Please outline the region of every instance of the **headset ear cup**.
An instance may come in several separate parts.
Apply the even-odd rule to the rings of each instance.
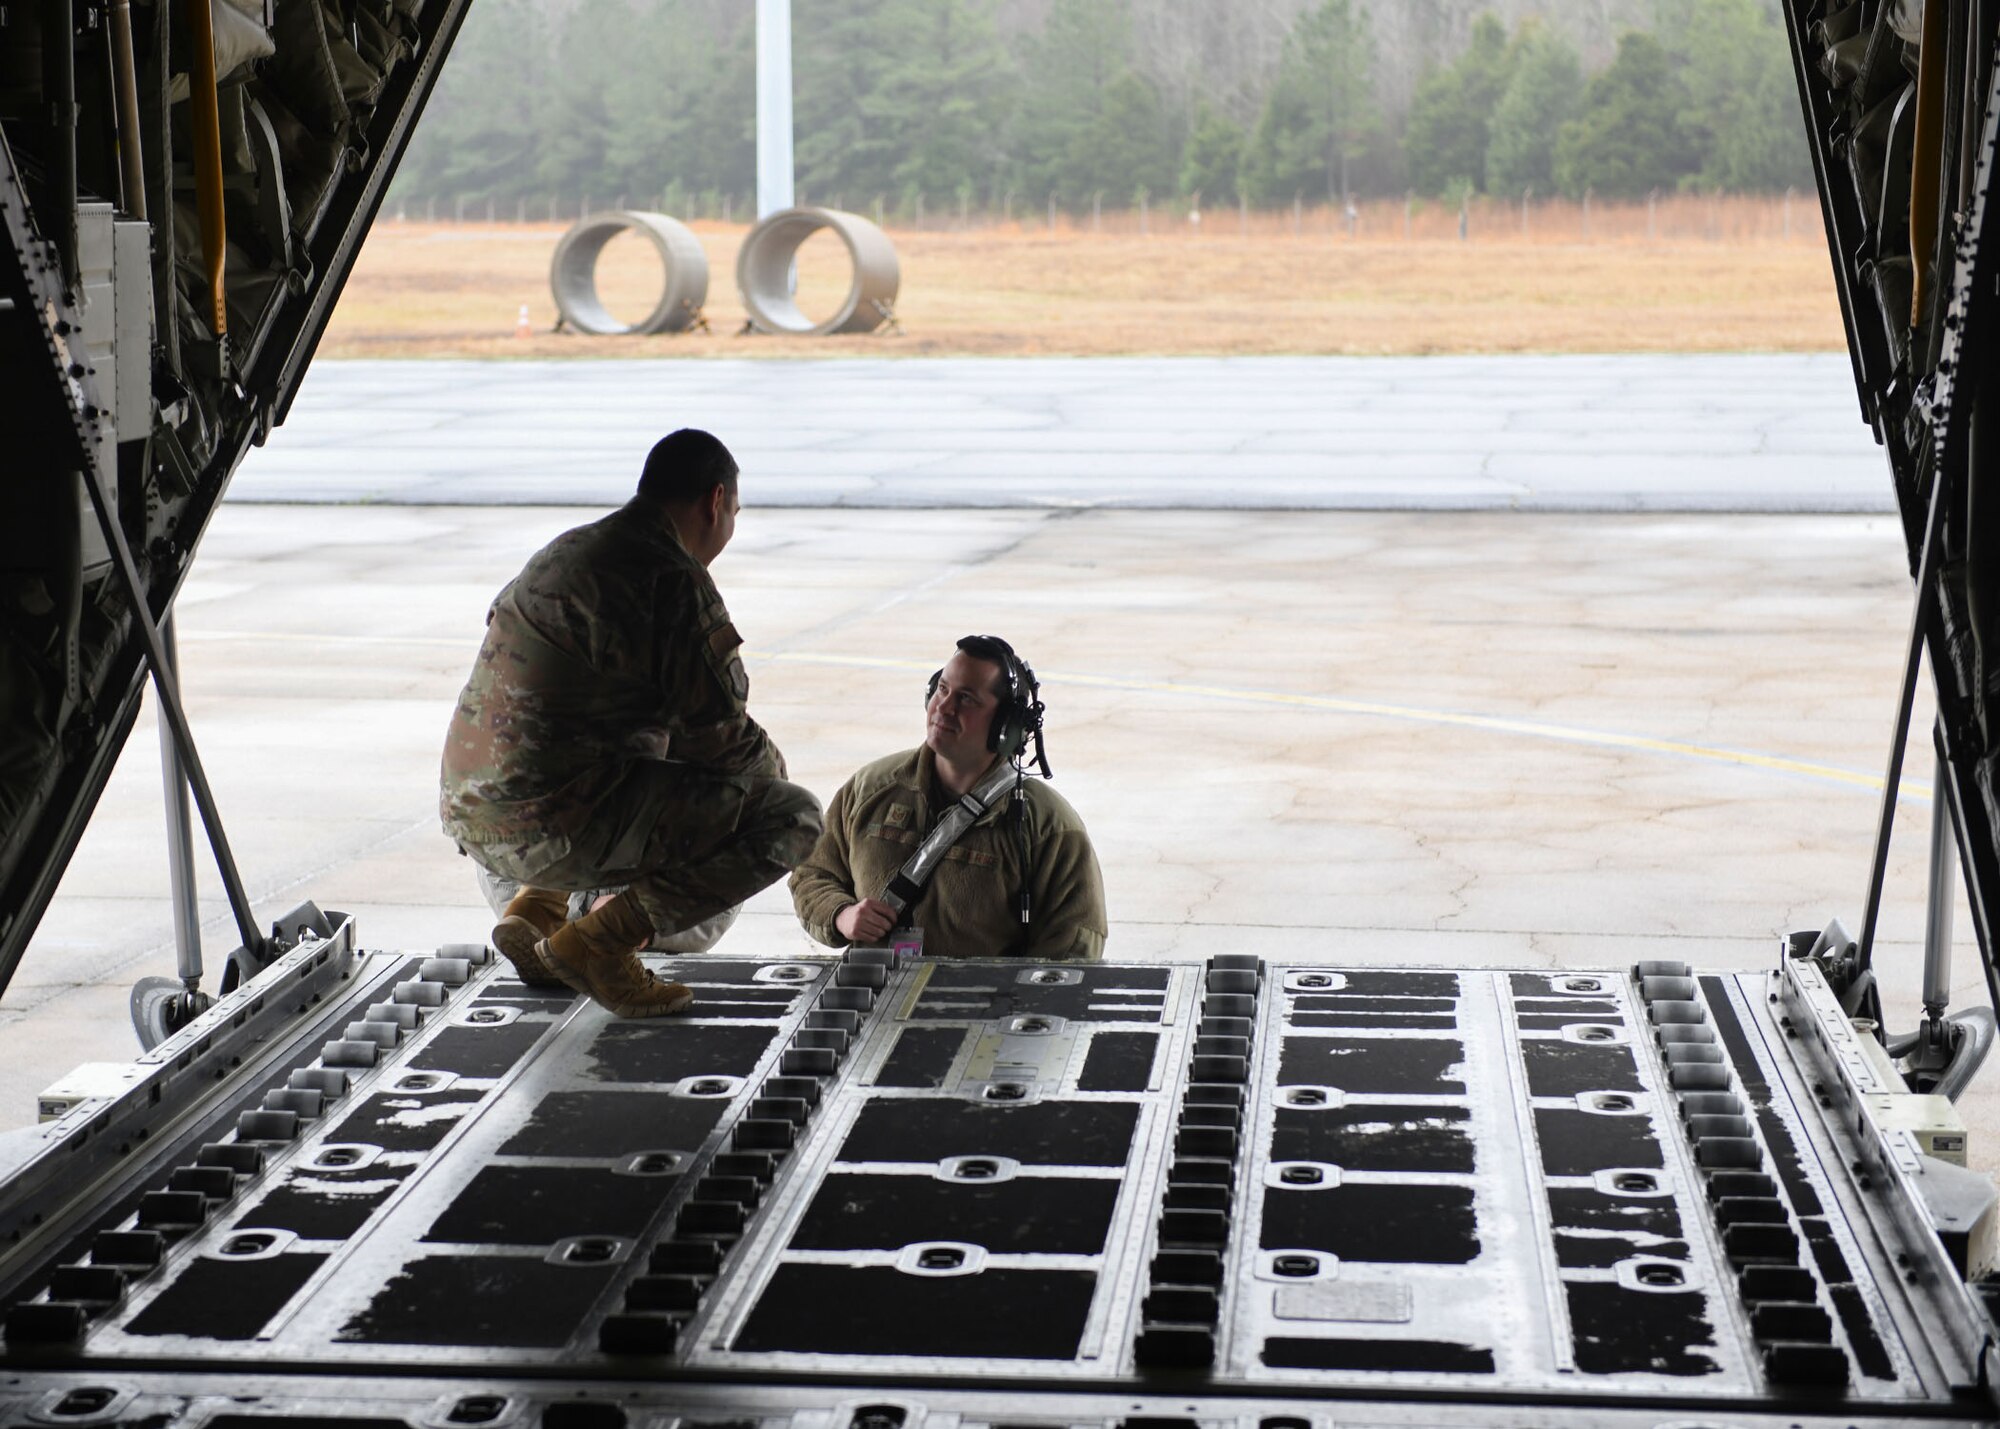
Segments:
[[[1018,704],[1008,701],[997,710],[989,734],[989,749],[999,754],[1003,760],[1011,760],[1025,742],[1026,730],[1022,717],[1023,712]]]

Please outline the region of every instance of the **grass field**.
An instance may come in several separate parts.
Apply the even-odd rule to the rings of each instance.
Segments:
[[[733,269],[745,224],[694,221],[709,258],[708,333],[610,338],[557,333],[547,267],[566,223],[438,223],[385,218],[372,233],[340,301],[321,351],[324,356],[633,357],[1237,354],[1400,354],[1637,351],[1837,350],[1845,341],[1817,211],[1807,200],[1691,197],[1618,207],[1484,202],[1470,211],[1462,239],[1457,210],[1398,202],[1363,206],[1352,223],[1325,209],[1256,214],[1212,210],[1193,224],[1183,211],[932,227],[887,225],[902,262],[901,332],[819,339],[745,336]],[[598,288],[616,316],[643,315],[659,292],[659,263],[638,239],[618,238],[603,253]],[[829,311],[846,289],[845,254],[824,234],[800,253],[800,303],[808,312]],[[514,335],[525,304],[532,336]]]

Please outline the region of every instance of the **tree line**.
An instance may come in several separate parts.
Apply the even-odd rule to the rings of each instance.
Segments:
[[[1162,5],[1158,0],[797,0],[793,16],[796,173],[801,196],[815,202],[999,209],[1008,203],[1081,209],[1197,195],[1205,203],[1271,206],[1410,192],[1454,201],[1475,193],[1634,197],[1658,190],[1774,191],[1811,182],[1786,38],[1772,0],[1652,0],[1643,27],[1626,28],[1602,63],[1590,66],[1561,16],[1461,14],[1461,0],[1269,0],[1261,6]],[[671,196],[687,210],[716,211],[723,194],[746,206],[754,185],[754,7],[737,0],[482,0],[474,6],[396,183],[401,199],[596,195]],[[1411,34],[1455,38],[1455,52],[1433,53],[1406,85]]]

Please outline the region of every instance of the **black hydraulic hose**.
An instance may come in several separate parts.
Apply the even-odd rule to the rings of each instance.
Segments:
[[[1949,1065],[1938,1079],[1934,1092],[1955,1101],[1971,1083],[1993,1046],[2000,1023],[1991,1007],[1973,1006],[1953,1014],[1946,1020],[1962,1029],[1963,1035]]]

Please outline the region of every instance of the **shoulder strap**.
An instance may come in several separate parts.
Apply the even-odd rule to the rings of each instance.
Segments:
[[[920,897],[937,866],[970,826],[1009,791],[1024,776],[1007,761],[1002,761],[975,788],[948,806],[912,855],[895,874],[878,897],[901,914]]]

